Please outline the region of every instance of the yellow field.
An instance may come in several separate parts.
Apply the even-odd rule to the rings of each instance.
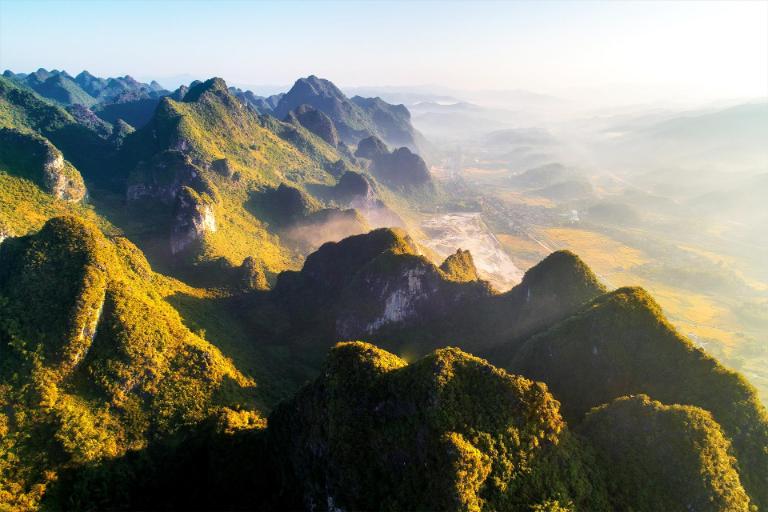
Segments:
[[[550,245],[559,249],[570,249],[581,257],[587,264],[598,272],[609,277],[616,273],[626,272],[635,266],[644,264],[649,261],[642,251],[623,244],[607,236],[595,232],[572,228],[546,228],[539,231],[542,236]]]
[[[667,283],[660,283],[634,273],[633,268],[648,262],[648,257],[642,250],[626,245],[603,234],[581,229],[559,227],[542,229],[538,233],[546,243],[557,249],[570,249],[581,257],[596,273],[605,284],[612,288],[624,286],[641,286],[648,290],[661,306],[665,314],[682,333],[700,339],[714,340],[727,350],[738,344],[738,325],[729,309],[713,297],[677,288]],[[526,256],[538,246],[535,242],[508,235],[502,235],[498,237],[511,252],[521,251]],[[684,249],[709,257],[716,261],[728,259],[713,253],[699,249],[685,247]]]
[[[462,172],[468,175],[481,176],[487,176],[508,175],[511,173],[510,169],[504,167],[498,168],[487,168],[469,167],[462,169]]]
[[[713,339],[727,347],[733,347],[738,341],[734,330],[736,326],[729,310],[709,296],[698,294],[650,281],[641,283],[661,305],[664,312],[683,334],[701,338]]]
[[[536,264],[549,254],[550,251],[533,240],[527,237],[522,237],[509,234],[496,234],[497,238],[508,252],[515,263],[521,270],[526,270]]]
[[[512,190],[503,189],[494,191],[494,195],[511,204],[524,204],[532,206],[554,207],[556,203],[547,198],[535,196],[530,196],[523,193]]]

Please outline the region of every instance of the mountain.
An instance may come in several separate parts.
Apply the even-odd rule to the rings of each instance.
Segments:
[[[87,195],[82,176],[68,161],[64,160],[62,153],[45,138],[38,135],[7,128],[0,128],[0,167],[7,172],[21,176],[29,179],[58,199],[75,202],[80,201]]]
[[[155,247],[151,257],[163,260],[185,253],[187,260],[212,261],[223,257],[232,265],[237,265],[248,256],[253,256],[267,273],[275,273],[292,265],[297,256],[286,233],[299,236],[293,228],[321,233],[326,225],[329,235],[342,236],[361,231],[354,227],[356,220],[350,217],[351,224],[338,216],[305,218],[319,209],[333,207],[313,199],[317,207],[292,213],[290,218],[279,219],[275,208],[283,206],[291,208],[290,196],[284,206],[270,197],[276,189],[279,194],[288,189],[311,198],[311,187],[332,187],[345,168],[357,168],[347,156],[301,125],[281,122],[270,116],[263,116],[246,107],[233,95],[221,79],[212,79],[192,86],[181,101],[163,98],[149,124],[127,138],[120,153],[125,173],[115,179],[126,184],[125,191],[130,208],[138,212],[150,205],[155,213],[157,230],[145,234],[139,245]],[[333,232],[340,223],[349,225],[338,233]],[[183,206],[179,194],[186,189]],[[164,247],[158,244],[163,239],[168,240]]]
[[[564,417],[576,421],[593,407],[624,395],[644,393],[663,403],[693,405],[709,411],[732,443],[741,468],[741,480],[752,498],[759,503],[766,503],[768,496],[762,483],[768,478],[768,459],[764,455],[768,440],[768,416],[755,391],[741,375],[727,369],[676,331],[663,316],[658,304],[640,288],[622,288],[597,298],[560,323],[525,342],[505,366],[510,370],[548,383],[553,394],[562,402]]]
[[[162,299],[175,284],[153,273],[138,249],[123,238],[107,239],[95,225],[72,216],[51,219],[37,234],[5,240],[0,247],[0,381],[3,409],[0,419],[3,431],[0,475],[3,503],[13,508],[23,508],[38,499],[56,470],[70,464],[86,464],[142,447],[149,440],[198,421],[216,407],[258,403],[252,379],[245,377],[218,349],[185,327],[177,312]]]
[[[78,119],[82,119],[92,126],[98,123],[96,116],[107,123],[114,124],[120,119],[139,129],[148,122],[158,104],[161,97],[171,93],[154,81],[148,84],[139,82],[129,76],[110,78],[101,78],[84,71],[74,77],[63,71],[54,70],[49,71],[42,69],[30,74],[16,74],[8,70],[3,73],[4,77],[32,90],[43,97],[69,109]]]
[[[647,395],[621,397],[590,412],[580,432],[588,438],[596,449],[599,462],[612,469],[606,476],[608,492],[614,503],[632,504],[631,508],[641,510],[750,510],[750,501],[740,482],[735,459],[730,455],[731,445],[709,413],[697,407],[664,404],[650,399]]]
[[[394,509],[466,510],[523,508],[554,499],[579,501],[585,496],[557,495],[537,483],[538,475],[562,476],[564,488],[583,486],[590,477],[588,466],[577,458],[568,460],[570,474],[557,466],[570,436],[557,411],[557,404],[542,385],[495,369],[486,362],[455,349],[441,349],[411,364],[370,344],[351,342],[337,344],[330,353],[323,374],[293,399],[281,405],[270,415],[267,439],[281,455],[282,486],[307,509],[318,507],[357,509],[389,508]],[[597,491],[591,498],[598,502],[601,496]]]
[[[532,191],[533,194],[551,199],[557,201],[566,201],[586,199],[594,197],[595,193],[593,187],[589,181],[580,178],[578,179],[568,180],[560,182]]]
[[[280,100],[284,95],[284,93],[277,94],[267,97],[260,96],[255,94],[249,90],[243,90],[236,87],[230,87],[230,92],[247,105],[255,109],[258,113],[263,114],[269,113],[275,109]]]
[[[64,71],[53,70],[49,71],[41,68],[30,74],[16,73],[6,70],[3,76],[30,88],[42,96],[65,106],[78,104],[90,107],[98,103],[103,104],[127,101],[126,94],[135,99],[156,98],[168,93],[156,81],[149,84],[141,83],[129,76],[110,78],[98,78],[85,71],[73,77]]]
[[[512,176],[511,180],[514,185],[527,188],[542,188],[551,186],[573,178],[578,175],[574,169],[569,168],[557,162],[547,164],[528,169],[521,173]]]
[[[603,151],[611,150],[639,164],[637,169],[644,170],[652,165],[664,167],[673,162],[687,168],[719,166],[730,172],[739,167],[750,169],[759,168],[756,162],[764,162],[768,157],[764,142],[768,135],[768,101],[756,101],[723,108],[678,113],[663,120],[638,120],[616,124],[606,128],[604,135],[608,135],[608,145]]]
[[[0,77],[0,127],[5,127],[37,132],[45,137],[61,151],[66,159],[73,163],[83,174],[86,179],[93,177],[97,179],[99,174],[104,172],[105,159],[110,150],[109,144],[97,135],[94,131],[78,122],[71,114],[59,107],[46,102],[34,93],[17,85],[13,81]]]
[[[266,114],[218,77],[164,95],[154,83],[156,107],[138,130],[122,119],[100,123],[84,105],[62,107],[14,79],[0,77],[0,510],[201,509],[205,510],[390,509],[491,510],[753,510],[768,507],[768,414],[750,383],[676,331],[650,296],[640,288],[607,289],[577,254],[557,250],[529,269],[515,287],[501,292],[480,278],[469,250],[450,251],[442,262],[418,242],[417,223],[427,208],[442,211],[457,197],[438,190],[423,159],[405,146],[391,151],[381,132],[371,132],[347,145],[342,126],[354,118],[380,130],[403,119],[401,109],[377,101],[345,98],[332,83],[313,78],[284,96],[259,100]],[[134,101],[131,82],[40,70],[35,80],[70,80],[87,93]],[[531,190],[569,182],[569,171],[554,165],[531,172]],[[277,118],[275,109],[302,95],[317,103],[300,102]],[[761,179],[750,184],[757,202]]]
[[[270,292],[243,298],[241,310],[265,312],[247,317],[250,326],[263,342],[283,346],[298,361],[307,361],[308,366],[317,365],[327,351],[338,339],[367,339],[397,353],[424,354],[451,342],[470,352],[488,352],[496,347],[508,355],[510,342],[523,342],[528,336],[576,311],[581,305],[606,291],[593,274],[575,255],[564,252],[555,253],[527,272],[520,285],[505,293],[496,293],[487,282],[471,279],[475,273],[470,254],[465,252],[449,256],[439,268],[419,253],[419,249],[407,234],[397,229],[376,229],[364,235],[350,237],[335,243],[326,243],[307,258],[300,272],[287,271],[278,275],[275,286]]]
[[[374,135],[360,141],[354,156],[370,160],[373,174],[383,182],[404,191],[420,187],[431,188],[433,185],[430,172],[425,162],[419,155],[412,152],[406,147],[400,147],[391,152],[382,140]]]
[[[291,89],[282,97],[274,108],[273,113],[276,117],[282,119],[291,111],[304,105],[308,105],[325,114],[333,121],[342,141],[350,145],[356,145],[360,140],[374,135],[395,146],[405,146],[415,151],[418,145],[418,136],[410,122],[410,114],[404,105],[391,105],[378,98],[364,98],[357,96],[351,99],[346,97],[343,92],[330,81],[311,75],[310,77],[298,79]]]
[[[422,507],[516,509],[534,504],[600,510],[657,507],[674,510],[681,503],[710,503],[714,510],[746,510],[749,502],[764,503],[761,481],[765,478],[766,413],[751,386],[675,332],[644,292],[628,288],[606,293],[590,270],[573,253],[556,252],[527,272],[522,284],[502,295],[471,277],[470,254],[452,254],[439,269],[417,253],[418,248],[404,232],[382,229],[324,245],[308,257],[301,272],[281,272],[273,291],[249,291],[229,302],[230,322],[242,323],[261,354],[247,374],[237,373],[249,342],[213,338],[237,356],[229,362],[209,343],[180,325],[176,312],[164,300],[181,284],[153,273],[136,248],[124,239],[104,237],[95,227],[70,217],[51,220],[38,235],[5,240],[0,247],[0,280],[5,360],[14,369],[31,357],[52,373],[62,405],[75,395],[74,424],[52,438],[71,454],[65,460],[41,459],[22,474],[0,467],[0,476],[17,486],[56,467],[64,471],[46,499],[80,504],[84,508],[141,507],[163,502],[172,508],[229,506],[296,509],[320,503],[363,508],[388,499],[396,509],[415,503]],[[265,430],[260,405],[271,398],[252,386],[278,377],[297,394],[272,410]],[[36,437],[12,437],[6,453],[59,453]],[[414,364],[365,343],[344,343],[333,348],[325,364],[322,356],[340,337],[381,340]],[[115,432],[151,443],[139,455],[125,454],[121,438],[104,432]],[[510,374],[458,349],[437,349],[447,342],[480,352],[509,369]],[[48,424],[47,408],[35,405],[28,429]],[[116,412],[138,400],[139,427]],[[206,376],[208,371],[234,379],[227,393],[214,393],[220,377]],[[10,389],[20,389],[28,374],[6,373]],[[217,311],[202,301],[192,309],[175,302],[185,314]],[[312,200],[287,190],[301,210],[314,208]],[[92,405],[93,395],[114,405],[106,411]],[[33,339],[38,351],[19,350],[23,339]],[[209,354],[189,358],[185,343]],[[644,392],[660,402],[622,397]],[[673,450],[679,464],[659,464]],[[616,462],[617,454],[632,453],[632,463]],[[14,499],[40,499],[14,490]]]
[[[710,414],[696,407],[664,404],[644,396],[625,396],[593,410],[583,425],[571,431],[546,385],[501,370],[456,348],[440,349],[411,363],[364,342],[344,342],[333,346],[318,377],[272,411],[267,422],[235,411],[224,414],[176,447],[168,443],[154,445],[140,457],[130,455],[66,473],[53,490],[58,502],[76,503],[81,507],[141,509],[162,503],[167,509],[254,509],[287,510],[375,509],[482,510],[750,510],[750,500],[740,482],[736,462],[729,452],[729,443]]]
[[[332,120],[322,112],[308,105],[301,105],[295,110],[290,112],[286,117],[285,121],[291,123],[298,123],[322,139],[330,145],[337,148],[340,142],[338,133]]]

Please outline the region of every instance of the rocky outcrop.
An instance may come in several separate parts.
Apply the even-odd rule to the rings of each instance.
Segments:
[[[457,308],[461,304],[490,297],[490,288],[482,282],[460,283],[447,279],[442,272],[424,257],[413,254],[397,254],[383,253],[356,274],[344,289],[336,322],[337,333],[342,338],[356,338],[376,333],[385,327],[394,326],[400,328],[415,321],[428,321],[436,319]]]
[[[655,510],[750,511],[750,501],[741,483],[735,459],[730,455],[731,445],[709,413],[697,407],[663,404],[644,395],[623,397],[594,409],[589,414],[581,431],[591,442],[610,469],[607,473],[608,493],[616,498],[615,509]]]
[[[439,267],[452,280],[465,282],[470,281],[475,281],[479,279],[477,271],[470,251],[458,249],[456,253],[449,255]]]
[[[12,237],[13,235],[12,231],[8,228],[2,225],[0,225],[0,244],[8,238]]]
[[[578,493],[567,495],[573,483],[588,476],[578,451],[569,452],[568,472],[558,476],[556,449],[565,451],[572,443],[555,401],[544,385],[498,370],[482,360],[454,348],[440,349],[411,364],[394,355],[363,342],[344,342],[333,347],[319,378],[307,386],[294,398],[278,406],[268,419],[267,440],[278,462],[276,470],[282,487],[291,496],[301,496],[305,510],[322,510],[545,510],[532,506],[551,497],[552,490],[538,487],[535,479],[545,474],[559,479],[565,494],[560,499],[580,501]],[[599,481],[591,490],[597,502],[600,498]]]
[[[206,233],[216,232],[216,221],[212,201],[206,199],[191,188],[184,185],[177,195],[170,241],[171,253],[175,255],[185,250],[194,242],[201,240]]]
[[[183,252],[195,242],[201,240],[205,234],[215,232],[217,228],[214,207],[219,201],[219,193],[216,187],[205,175],[202,167],[193,163],[189,156],[180,151],[168,150],[156,155],[148,162],[141,162],[132,173],[126,192],[127,200],[132,206],[141,207],[141,201],[156,201],[173,209],[171,225],[170,250],[173,255]]]
[[[389,185],[403,190],[432,184],[431,175],[424,160],[406,147],[401,147],[391,152],[381,140],[374,136],[361,141],[354,155],[371,161],[371,169],[377,178]]]
[[[390,153],[388,148],[382,140],[374,136],[372,136],[360,141],[355,152],[355,156],[375,161]]]
[[[253,290],[264,290],[268,289],[269,285],[266,278],[263,267],[252,256],[248,256],[243,261],[240,267],[237,268],[237,283],[239,288],[246,291]]]
[[[69,162],[65,161],[63,155],[52,144],[48,143],[46,149],[46,154],[43,166],[43,171],[45,187],[56,198],[71,202],[78,202],[84,199],[86,195],[86,191],[84,183],[80,175]]]
[[[70,202],[78,202],[83,200],[88,194],[82,177],[72,164],[65,160],[63,154],[45,138],[39,135],[3,127],[0,131],[0,163],[9,172],[30,179],[35,182],[44,190],[58,199]]]
[[[304,104],[289,113],[286,117],[285,121],[291,123],[297,123],[316,135],[333,147],[338,147],[340,140],[339,136],[333,121],[327,115],[311,106]]]
[[[416,320],[429,323],[449,314],[462,304],[490,297],[491,290],[487,283],[478,281],[469,283],[453,281],[427,259],[419,255],[415,243],[399,229],[377,229],[363,235],[352,236],[335,243],[326,243],[308,257],[301,273],[284,273],[279,276],[275,291],[275,298],[281,300],[295,293],[300,299],[301,310],[296,311],[296,315],[315,314],[311,310],[316,307],[323,312],[335,339],[364,337],[386,328],[405,326]]]
[[[342,174],[333,191],[334,198],[342,203],[349,204],[356,200],[372,201],[376,199],[376,195],[370,183],[363,174],[352,171],[348,171]]]
[[[219,196],[215,186],[204,175],[202,168],[194,164],[189,156],[180,151],[174,150],[167,150],[155,156],[148,162],[141,162],[131,175],[129,179],[129,184],[126,190],[126,197],[128,201],[136,201],[144,199],[158,200],[168,205],[175,204],[177,196],[183,187],[189,187],[199,194],[207,194],[213,201]]]
[[[234,171],[227,157],[213,161],[210,169],[224,177],[229,178],[233,177]]]
[[[335,126],[342,141],[351,144],[356,144],[362,139],[375,135],[396,146],[406,146],[415,150],[418,133],[413,128],[410,121],[410,114],[404,105],[391,105],[378,98],[367,98],[355,97],[350,99],[330,81],[312,75],[298,80],[288,92],[280,98],[273,110],[272,114],[281,119],[305,104],[328,116]]]

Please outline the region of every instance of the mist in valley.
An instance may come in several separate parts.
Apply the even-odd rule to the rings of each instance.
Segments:
[[[381,97],[406,101],[414,124],[428,139],[432,174],[455,200],[455,210],[440,212],[425,218],[426,244],[443,257],[459,248],[471,249],[481,275],[503,290],[520,281],[523,272],[553,250],[569,248],[581,256],[608,286],[640,285],[650,290],[679,331],[733,367],[741,371],[768,397],[768,199],[768,96],[700,101],[586,104],[575,99],[521,91],[476,92],[436,90],[432,96],[420,88],[412,92],[380,90]]]

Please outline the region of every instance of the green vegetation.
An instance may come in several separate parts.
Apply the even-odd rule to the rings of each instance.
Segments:
[[[501,294],[479,278],[470,252],[458,250],[437,267],[403,229],[370,229],[366,209],[384,211],[391,221],[423,199],[433,206],[442,199],[422,159],[404,149],[391,153],[376,136],[360,142],[357,160],[340,139],[368,130],[414,135],[401,108],[376,100],[338,96],[330,84],[310,76],[296,87],[352,108],[346,127],[336,126],[326,104],[298,109],[284,122],[244,105],[219,78],[202,82],[159,101],[149,121],[137,131],[118,119],[110,135],[81,110],[66,111],[16,83],[0,77],[0,510],[69,509],[405,509],[549,511],[580,510],[745,510],[768,506],[768,416],[751,385],[674,330],[649,295],[636,287],[608,292],[587,265],[571,251],[556,251],[528,270],[520,284]],[[128,76],[112,84],[83,73],[71,81],[94,98],[133,89]],[[549,180],[564,169],[544,167],[528,177]],[[393,176],[375,162],[382,156],[401,173]],[[762,309],[744,310],[760,326]],[[705,277],[689,271],[686,279],[699,284]],[[359,342],[336,342],[364,338],[385,348]],[[496,367],[463,351],[485,355]],[[373,127],[371,112],[385,120]]]
[[[82,200],[86,194],[85,186],[81,175],[69,162],[64,160],[60,151],[44,138],[36,134],[24,133],[14,129],[0,128],[0,168],[12,174],[28,178],[35,182],[42,188],[59,199],[76,202]]]
[[[762,484],[768,476],[768,414],[758,398],[755,389],[739,374],[725,368],[705,352],[677,333],[664,317],[659,307],[644,290],[637,288],[623,288],[597,298],[583,307],[579,312],[527,341],[506,366],[509,370],[546,382],[563,405],[564,417],[576,422],[591,408],[623,395],[644,393],[665,403],[693,405],[710,412],[732,444],[739,463],[741,481],[753,501],[760,506],[768,502],[766,487]]]
[[[607,473],[609,494],[616,509],[657,510],[716,510],[749,511],[749,499],[740,482],[735,459],[730,453],[730,444],[710,414],[697,407],[676,405],[667,406],[644,395],[619,398],[590,412],[581,430],[595,446],[604,467],[613,468]]]
[[[270,415],[268,437],[285,456],[286,485],[297,485],[307,507],[326,502],[330,496],[336,506],[351,509],[421,509],[464,510],[524,508],[528,487],[527,480],[543,448],[559,442],[565,426],[559,415],[557,404],[542,385],[498,371],[483,361],[455,349],[443,349],[410,365],[393,355],[363,343],[341,343],[331,351],[323,377]]]
[[[478,280],[477,271],[471,254],[468,250],[463,251],[459,248],[457,252],[447,257],[439,267],[447,276],[453,280],[462,282]]]
[[[93,462],[144,446],[150,439],[169,434],[205,419],[218,405],[254,408],[258,403],[253,381],[240,373],[214,346],[185,328],[176,312],[162,300],[149,266],[135,247],[123,239],[107,240],[95,226],[72,217],[53,218],[37,235],[6,240],[0,251],[0,354],[2,361],[0,376],[4,431],[0,454],[0,474],[5,502],[19,508],[33,508],[60,468]]]

